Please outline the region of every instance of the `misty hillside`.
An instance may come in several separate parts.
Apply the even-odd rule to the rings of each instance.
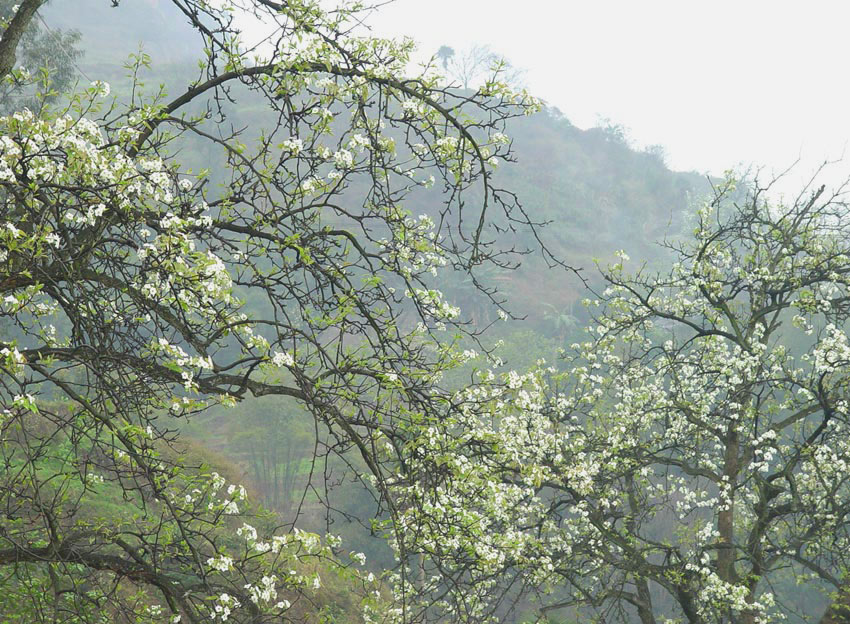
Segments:
[[[532,220],[550,222],[542,231],[542,240],[553,253],[572,267],[583,270],[582,277],[594,282],[596,261],[607,262],[616,250],[625,249],[636,262],[651,261],[664,255],[657,243],[682,231],[684,212],[710,191],[707,179],[700,174],[669,171],[657,149],[641,150],[632,148],[622,128],[614,125],[583,130],[570,123],[568,114],[551,108],[538,115],[513,120],[508,129],[518,161],[497,172],[499,183],[515,191]],[[124,81],[123,62],[141,48],[152,57],[153,71],[143,77],[150,86],[162,81],[174,93],[196,76],[196,62],[203,54],[197,47],[198,39],[173,4],[163,0],[124,0],[117,11],[105,0],[80,0],[72,4],[53,2],[44,17],[53,28],[80,30],[84,55],[80,66],[90,78]],[[568,272],[549,272],[541,256],[528,256],[521,271],[498,276],[497,272],[482,277],[507,295],[513,311],[534,321],[542,320],[542,302],[560,309],[583,297],[581,281]],[[266,120],[248,104],[241,102],[229,119],[234,126],[261,127]],[[529,232],[519,232],[515,238],[503,237],[504,243],[533,249],[536,245]],[[424,194],[410,202],[410,211],[428,211],[434,195]],[[199,162],[209,165],[202,153]]]
[[[550,222],[542,231],[542,241],[574,268],[583,269],[583,275],[593,283],[595,276],[594,262],[607,263],[616,250],[625,250],[634,261],[654,263],[666,255],[658,244],[666,237],[675,237],[682,233],[687,210],[710,191],[708,180],[699,174],[670,171],[656,152],[635,150],[618,127],[582,130],[556,111],[548,110],[542,114],[517,120],[511,129],[518,162],[501,172],[505,186],[516,190],[523,204],[535,219]],[[547,273],[541,260],[532,259],[517,273],[517,287],[523,291],[522,301],[545,301],[554,305],[564,305],[577,297],[581,286],[574,278],[563,277],[563,290],[553,291],[551,281],[557,272]],[[535,310],[529,307],[523,312],[534,318]]]

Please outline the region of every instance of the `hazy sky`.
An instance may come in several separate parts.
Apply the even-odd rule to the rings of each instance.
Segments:
[[[530,91],[558,108],[579,127],[593,126],[601,115],[626,126],[637,145],[663,144],[671,168],[716,173],[743,163],[779,170],[802,158],[795,177],[800,178],[825,159],[840,159],[847,149],[847,161],[833,168],[833,176],[850,171],[850,3],[841,1],[693,0],[522,0],[397,0],[374,14],[370,21],[378,34],[408,34],[421,43],[421,49],[429,55],[445,44],[460,50],[475,44],[486,44],[526,71],[525,80]]]

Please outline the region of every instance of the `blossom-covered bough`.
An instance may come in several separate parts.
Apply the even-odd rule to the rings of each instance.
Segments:
[[[452,613],[455,621],[481,621],[499,613],[498,605],[516,585],[537,592],[542,613],[605,622],[765,623],[798,616],[821,617],[828,600],[832,601],[822,622],[847,621],[850,538],[850,343],[847,330],[850,307],[850,211],[841,194],[808,189],[793,201],[772,201],[757,183],[737,192],[731,178],[697,215],[692,239],[670,245],[677,261],[669,273],[625,272],[626,257],[603,273],[608,289],[588,306],[597,312],[589,341],[577,346],[565,369],[540,367],[526,374],[484,375],[481,384],[458,393],[447,416],[416,427],[398,487],[407,553],[420,552],[405,582],[422,596],[422,612],[437,608]]]
[[[404,449],[415,423],[444,412],[439,376],[458,361],[446,329],[463,328],[459,314],[433,286],[432,277],[444,266],[473,270],[477,264],[515,262],[494,248],[488,223],[531,225],[513,195],[493,184],[492,170],[511,156],[504,122],[539,105],[494,79],[474,93],[443,90],[433,66],[408,75],[412,43],[353,36],[359,2],[327,12],[314,0],[174,1],[206,46],[200,74],[183,92],[145,94],[139,85],[125,96],[110,97],[108,84],[97,82],[62,105],[0,117],[0,571],[3,614],[28,622],[133,622],[286,621],[302,619],[322,582],[318,570],[340,568],[331,543],[248,516],[244,490],[214,474],[182,466],[160,417],[166,409],[176,416],[250,396],[277,395],[296,398],[327,431],[337,451],[355,450],[367,467],[391,518],[400,518],[377,442]],[[0,36],[0,78],[23,85],[29,74],[14,66],[15,45],[43,0],[23,0]],[[226,180],[182,168],[174,154],[200,142],[228,164]],[[251,135],[228,131],[227,113],[244,101],[261,102],[273,123]],[[236,25],[247,13],[276,28],[260,48],[247,52]],[[435,184],[431,210],[417,218],[404,210],[405,197]],[[350,571],[352,586],[362,587],[367,617],[382,618],[374,583]],[[398,591],[400,618],[410,619],[404,569]],[[406,541],[397,543],[404,562]]]

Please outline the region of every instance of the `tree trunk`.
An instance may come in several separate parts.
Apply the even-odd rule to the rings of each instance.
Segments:
[[[727,507],[718,513],[718,530],[721,542],[717,557],[717,573],[722,580],[729,583],[734,583],[738,580],[735,568],[736,553],[734,549],[734,489],[729,490],[729,499]],[[726,444],[724,474],[730,487],[734,487],[737,477],[739,466],[738,456],[739,452],[739,440],[734,421],[729,427],[728,436]]]
[[[657,624],[652,611],[652,602],[648,584],[645,578],[636,578],[635,584],[637,589],[638,596],[637,611],[642,624]]]
[[[4,78],[14,67],[16,60],[16,49],[20,40],[35,14],[46,0],[23,0],[5,31],[0,36],[0,79]]]

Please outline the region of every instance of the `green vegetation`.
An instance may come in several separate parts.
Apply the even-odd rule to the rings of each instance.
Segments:
[[[847,599],[848,469],[848,218],[843,200],[816,189],[789,203],[775,200],[753,180],[714,180],[667,169],[661,149],[635,150],[619,125],[582,129],[517,88],[510,64],[481,47],[465,55],[443,46],[430,65],[411,75],[409,43],[357,36],[358,6],[331,13],[312,0],[154,1],[1,2],[0,68],[16,55],[0,95],[0,623],[355,622],[589,622],[723,624],[841,620]],[[235,38],[246,6],[274,30],[275,47],[246,50]]]

